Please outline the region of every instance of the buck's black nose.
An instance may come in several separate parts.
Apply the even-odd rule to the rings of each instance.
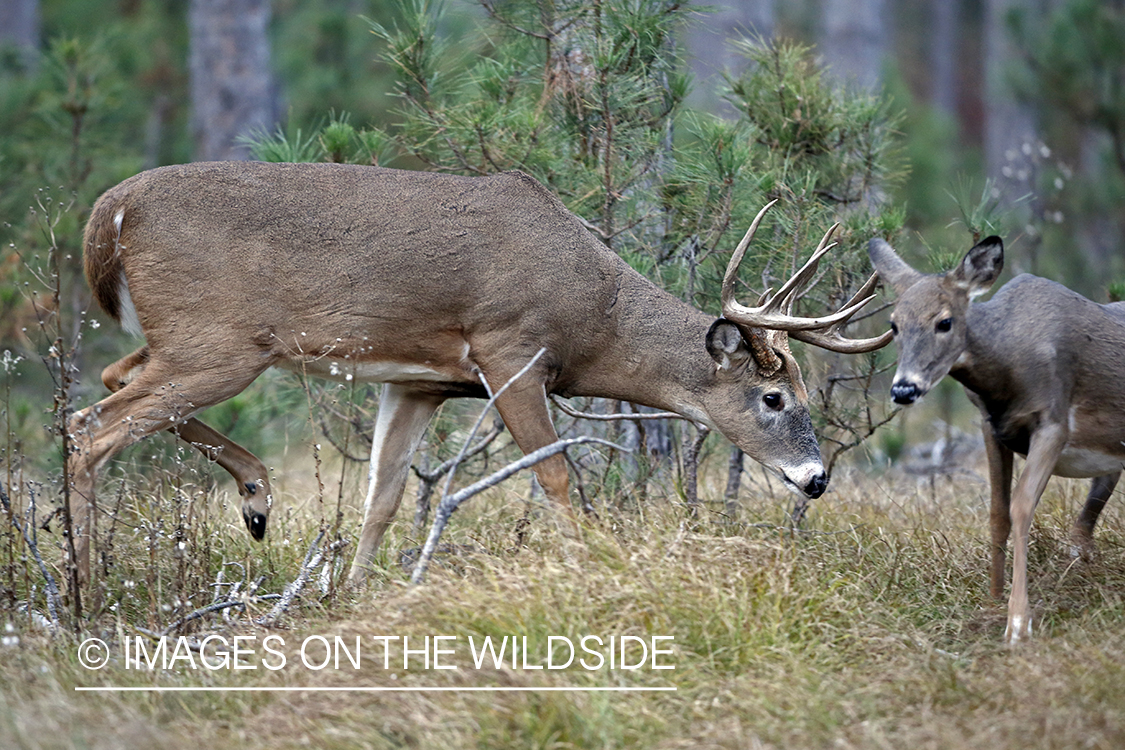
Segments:
[[[262,513],[251,510],[243,510],[244,520],[253,539],[260,541],[265,537],[267,522],[266,516]]]
[[[911,383],[901,381],[893,384],[891,388],[891,395],[894,402],[899,404],[908,405],[913,403],[920,395],[918,388]]]
[[[803,490],[807,496],[814,499],[820,497],[826,490],[828,483],[828,479],[825,473],[822,472],[810,480]]]

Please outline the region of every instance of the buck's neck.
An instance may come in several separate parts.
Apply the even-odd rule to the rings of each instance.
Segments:
[[[604,320],[606,329],[600,339],[603,345],[567,390],[568,395],[595,396],[628,401],[660,409],[673,411],[695,419],[703,418],[702,406],[698,395],[714,377],[715,367],[705,348],[706,335],[713,318],[660,289],[623,263],[618,276],[617,298],[610,313]]]

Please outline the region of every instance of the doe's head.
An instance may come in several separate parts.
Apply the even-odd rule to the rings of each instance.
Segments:
[[[899,352],[898,367],[890,390],[895,403],[909,405],[922,397],[949,372],[967,348],[967,314],[971,300],[990,289],[1003,269],[1003,243],[999,237],[990,236],[971,248],[957,267],[943,274],[922,274],[902,260],[889,244],[880,238],[871,239],[868,246],[870,258],[877,272],[895,291],[897,298],[891,318],[891,327]]]

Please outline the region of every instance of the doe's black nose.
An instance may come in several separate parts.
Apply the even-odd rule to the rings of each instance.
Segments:
[[[919,396],[919,390],[914,384],[901,381],[893,384],[891,388],[891,395],[894,402],[899,404],[908,405],[913,403]]]
[[[804,493],[809,497],[814,499],[820,497],[826,490],[828,483],[827,475],[822,472],[811,479],[803,489]]]

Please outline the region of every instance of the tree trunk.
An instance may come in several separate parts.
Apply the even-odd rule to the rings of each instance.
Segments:
[[[1102,294],[1107,279],[1112,279],[1115,271],[1113,260],[1115,252],[1119,252],[1120,238],[1124,236],[1120,226],[1120,214],[1111,209],[1088,212],[1077,222],[1078,244],[1084,255],[1084,264],[1091,279],[1091,293]],[[1112,185],[1115,177],[1111,172],[1112,161],[1106,157],[1114,149],[1109,134],[1088,125],[1080,128],[1080,152],[1079,165],[1084,179],[1090,184]],[[1100,303],[1108,300],[1097,298]]]
[[[960,0],[931,0],[931,20],[930,57],[932,70],[930,100],[933,107],[944,115],[955,121],[957,117],[957,101],[958,97],[957,70],[960,11]]]
[[[769,38],[773,36],[775,24],[775,0],[726,0],[721,3],[709,4],[716,12],[696,16],[685,34],[688,57],[696,82],[690,98],[694,106],[735,116],[735,111],[719,99],[719,87],[724,71],[728,70],[737,75],[744,66],[744,60],[732,45],[733,40],[758,37]]]
[[[689,516],[693,520],[698,518],[698,479],[699,457],[704,442],[710,433],[709,429],[700,425],[693,429],[689,428],[684,430],[683,437],[683,490]]]
[[[1017,53],[1008,30],[1006,18],[1010,10],[1020,4],[1020,0],[986,0],[984,17],[985,111],[985,158],[987,174],[994,182],[1002,202],[1009,204],[1028,192],[1026,176],[1030,174],[1030,154],[1037,141],[1035,118],[1029,107],[1017,101],[1006,77]]]
[[[191,94],[193,108],[192,123],[196,160],[248,159],[248,149],[236,140],[255,131],[272,128],[277,119],[276,90],[270,66],[270,46],[267,32],[271,14],[269,0],[191,0],[189,13]]]
[[[744,466],[744,452],[732,444],[728,464],[728,476],[726,488],[724,493],[725,509],[730,520],[734,520],[738,512],[738,499],[741,483],[741,478]]]
[[[881,85],[883,60],[888,55],[890,44],[886,14],[886,0],[825,0],[823,6],[822,49],[830,70],[838,79],[868,90],[873,90]]]
[[[12,46],[18,50],[25,69],[34,68],[39,49],[40,21],[39,0],[3,0],[0,4],[0,46]]]

